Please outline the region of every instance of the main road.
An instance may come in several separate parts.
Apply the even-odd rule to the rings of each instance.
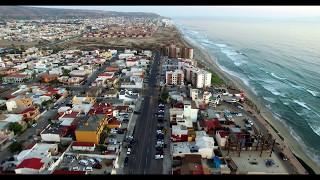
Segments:
[[[155,144],[156,146],[156,129],[158,122],[154,115],[158,108],[158,96],[159,92],[156,86],[157,66],[160,59],[159,53],[155,53],[148,85],[144,90],[144,103],[142,104],[141,113],[135,124],[134,138],[139,142],[133,147],[133,151],[132,156],[129,157],[128,170],[129,168],[129,174],[162,174],[162,166],[163,160],[155,160],[154,157],[156,153]]]

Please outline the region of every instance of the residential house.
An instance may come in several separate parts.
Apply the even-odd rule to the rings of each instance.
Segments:
[[[40,108],[29,108],[27,109],[21,113],[23,115],[24,121],[29,122],[33,122],[33,120],[38,121],[38,119],[39,119],[41,115],[39,109]]]
[[[40,76],[40,80],[43,82],[48,83],[53,80],[57,80],[60,76],[59,74],[43,74]]]
[[[73,142],[71,146],[72,148],[72,150],[79,151],[94,151],[95,147],[96,147],[94,143],[92,142]]]
[[[7,109],[10,112],[17,113],[21,113],[27,109],[33,107],[33,101],[32,96],[28,95],[23,96],[21,95],[18,96],[14,98],[9,99],[6,103]]]
[[[74,96],[72,99],[72,103],[75,104],[94,104],[96,102],[96,98],[94,97],[80,97]]]
[[[54,142],[61,142],[61,139],[66,136],[67,133],[69,128],[68,126],[64,126],[57,124],[55,125],[51,125],[47,127],[40,133],[41,139],[42,141],[47,142],[53,143]]]
[[[31,75],[29,74],[25,74],[21,73],[19,74],[10,74],[2,78],[2,81],[5,83],[22,83],[27,80],[31,79]]]

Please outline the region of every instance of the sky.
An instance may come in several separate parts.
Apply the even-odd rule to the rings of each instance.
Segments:
[[[36,7],[61,8],[68,9],[80,9],[103,10],[109,11],[130,12],[153,12],[163,16],[171,18],[188,17],[209,17],[213,16],[234,17],[234,16],[241,17],[268,17],[272,18],[285,17],[283,18],[292,17],[320,17],[320,6],[86,6],[33,6]]]

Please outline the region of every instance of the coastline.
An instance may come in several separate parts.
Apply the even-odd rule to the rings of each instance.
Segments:
[[[251,107],[246,106],[246,110],[249,110],[255,114],[257,118],[265,127],[267,129],[271,132],[273,136],[276,140],[280,144],[285,144],[290,160],[295,167],[299,174],[304,174],[305,170],[297,159],[292,153],[293,153],[305,162],[309,166],[311,167],[316,174],[320,174],[320,169],[318,165],[309,157],[299,144],[299,143],[290,133],[287,127],[280,121],[275,119],[272,114],[268,111],[266,109],[257,99],[255,94],[253,94],[251,90],[244,84],[240,78],[230,75],[225,72],[219,68],[217,60],[214,56],[200,47],[194,44],[185,38],[183,34],[180,33],[180,38],[182,43],[188,47],[192,47],[194,50],[194,59],[204,60],[210,69],[212,69],[226,84],[244,92],[245,92],[245,97],[250,100],[255,104],[257,108],[260,112],[259,114],[255,111],[250,108]],[[283,143],[281,139],[268,123],[270,123],[277,130],[284,139],[284,143]]]

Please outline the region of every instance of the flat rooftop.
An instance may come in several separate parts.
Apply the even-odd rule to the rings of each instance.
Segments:
[[[241,151],[240,156],[239,158],[238,156],[238,152],[234,151],[230,151],[228,156],[232,158],[232,159],[238,167],[237,173],[256,174],[289,174],[288,170],[286,169],[278,155],[273,152],[270,158],[270,152],[264,151],[260,158],[260,151],[256,151],[252,150],[250,151]],[[271,159],[273,160],[275,164],[270,167],[266,167],[266,161],[267,159]],[[227,155],[227,151],[223,149],[222,153],[223,157]]]

